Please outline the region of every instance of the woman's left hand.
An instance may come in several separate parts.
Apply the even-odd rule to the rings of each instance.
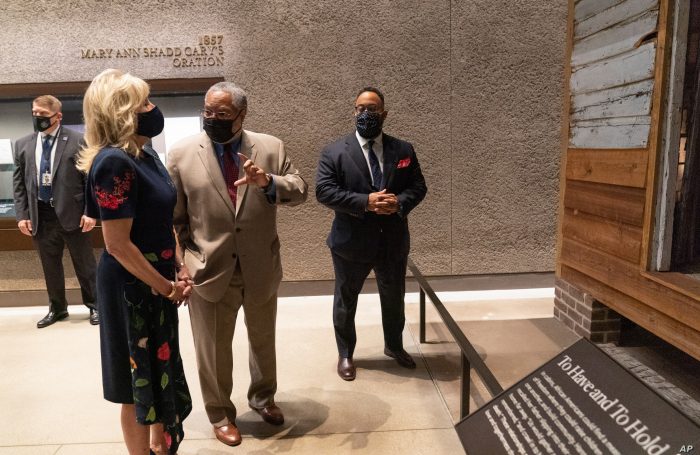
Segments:
[[[185,285],[182,295],[182,298],[174,300],[174,302],[178,307],[184,303],[186,307],[188,304],[189,298],[192,292],[192,287],[194,284],[188,269],[186,265],[182,264],[177,274],[178,283],[184,283]]]

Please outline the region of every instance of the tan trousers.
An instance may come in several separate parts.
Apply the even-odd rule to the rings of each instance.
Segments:
[[[254,295],[245,294],[241,273],[237,268],[223,298],[217,302],[209,302],[194,292],[190,298],[189,309],[197,360],[200,383],[206,412],[211,423],[218,426],[236,422],[236,409],[231,400],[233,381],[233,364],[232,343],[238,311],[243,306],[244,320],[248,331],[249,351],[249,366],[251,381],[247,395],[250,407],[261,408],[273,404],[277,386],[276,375],[275,332],[277,301],[276,293],[266,301],[257,301]]]

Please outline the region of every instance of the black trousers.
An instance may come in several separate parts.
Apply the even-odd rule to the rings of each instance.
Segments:
[[[333,315],[335,334],[339,355],[343,357],[352,358],[357,340],[355,325],[355,319],[358,297],[364,282],[371,270],[375,272],[380,298],[385,347],[393,351],[403,349],[402,334],[405,323],[404,299],[405,293],[405,279],[407,263],[407,257],[389,258],[380,254],[378,259],[370,263],[350,261],[332,252],[332,256],[335,273],[335,283]]]
[[[39,254],[44,274],[51,310],[56,311],[66,310],[67,306],[65,291],[65,279],[62,259],[65,246],[67,246],[81,288],[82,300],[85,305],[92,309],[96,309],[96,263],[94,256],[89,233],[83,233],[81,229],[67,231],[63,229],[52,207],[45,203],[39,202],[39,220],[37,233],[33,238],[33,243]]]

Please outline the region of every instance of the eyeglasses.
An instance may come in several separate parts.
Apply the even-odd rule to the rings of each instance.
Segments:
[[[384,110],[377,105],[372,104],[370,105],[357,105],[353,108],[356,114],[360,114],[364,112],[365,111],[367,111],[371,113],[379,113],[383,111]]]
[[[203,109],[199,112],[204,118],[209,119],[215,118],[219,120],[231,120],[235,118],[235,114],[231,112],[227,112],[221,111],[215,112],[208,109]]]

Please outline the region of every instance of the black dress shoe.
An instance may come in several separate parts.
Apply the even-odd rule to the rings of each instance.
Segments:
[[[67,310],[55,312],[51,309],[48,314],[43,318],[37,322],[37,328],[43,328],[51,325],[58,321],[68,318],[68,314]]]
[[[99,313],[98,311],[94,309],[90,309],[90,315],[89,320],[91,325],[99,325]]]
[[[411,369],[415,369],[416,365],[414,361],[410,355],[403,349],[396,351],[392,351],[387,348],[384,349],[384,354],[390,357],[395,359],[399,365],[405,368]]]
[[[352,358],[347,358],[339,357],[337,368],[337,372],[341,379],[348,381],[353,381],[356,377],[356,369],[353,362]]]
[[[257,408],[250,406],[252,410],[258,413],[263,419],[267,423],[273,425],[279,426],[284,424],[284,417],[282,411],[277,405],[273,404],[262,408]]]

